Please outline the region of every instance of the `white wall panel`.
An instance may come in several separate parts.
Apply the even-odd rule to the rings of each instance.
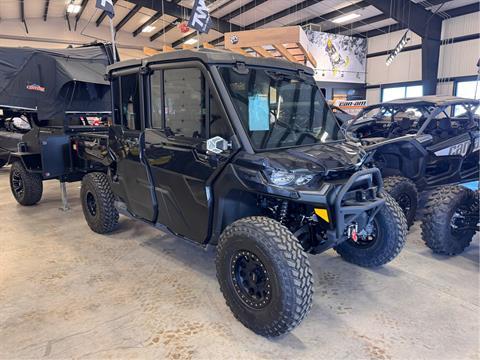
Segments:
[[[480,12],[474,13],[449,19],[443,21],[442,26],[442,39],[446,39],[466,35],[478,33],[480,32]]]
[[[453,95],[454,82],[448,81],[450,82],[438,82],[437,85],[437,95]]]
[[[480,56],[480,39],[476,39],[474,40],[466,41],[442,46],[440,50],[439,65],[438,77],[443,78],[475,75],[478,70],[476,66]]]
[[[368,53],[375,53],[393,49],[398,43],[405,32],[405,30],[401,30],[394,32],[373,37],[368,39]],[[411,39],[406,46],[409,46],[421,44],[421,38],[413,32],[409,32]]]
[[[385,64],[387,56],[379,56],[367,59],[367,85],[386,84],[391,83],[415,81],[421,80],[421,49],[405,52],[401,52],[388,67]]]
[[[367,89],[366,93],[367,105],[372,105],[376,104],[380,102],[381,94],[381,89],[379,88],[376,88],[372,89]]]

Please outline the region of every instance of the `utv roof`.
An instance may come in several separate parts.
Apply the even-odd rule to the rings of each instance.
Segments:
[[[303,71],[309,75],[313,75],[312,69],[299,63],[296,63],[280,59],[255,57],[246,56],[229,51],[223,50],[200,48],[201,49],[183,50],[177,50],[168,52],[164,52],[142,59],[129,60],[116,63],[107,68],[108,72],[141,66],[146,66],[157,63],[169,63],[173,62],[195,60],[200,61],[206,64],[234,64],[240,62],[248,65],[270,67],[295,71]]]
[[[460,104],[468,103],[477,105],[480,104],[479,100],[446,95],[433,95],[429,96],[416,97],[399,99],[398,99],[382,103],[377,105],[384,105],[388,104],[393,105],[398,105],[437,106],[446,106]]]

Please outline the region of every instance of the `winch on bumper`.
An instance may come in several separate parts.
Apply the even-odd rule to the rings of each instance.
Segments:
[[[313,211],[314,215],[318,221],[319,232],[321,232],[323,238],[313,250],[316,254],[328,249],[344,241],[348,238],[348,231],[352,229],[360,231],[366,227],[372,220],[380,209],[385,205],[385,200],[380,196],[383,189],[383,183],[380,171],[376,168],[372,168],[358,171],[352,175],[346,182],[342,183],[338,181],[332,182],[325,182],[319,190],[313,191],[299,191],[299,200],[313,206]]]

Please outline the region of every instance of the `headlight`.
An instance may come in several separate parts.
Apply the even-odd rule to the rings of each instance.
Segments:
[[[270,180],[274,185],[283,186],[291,184],[295,179],[295,175],[292,173],[285,171],[277,170],[273,170],[270,176]]]
[[[311,181],[313,179],[314,175],[310,174],[303,174],[305,175],[301,175],[295,180],[295,184],[299,186],[305,185]]]
[[[275,185],[279,186],[283,186],[290,185],[294,184],[298,186],[302,186],[307,184],[314,178],[314,174],[310,174],[290,172],[282,170],[272,170],[269,176],[270,182]]]

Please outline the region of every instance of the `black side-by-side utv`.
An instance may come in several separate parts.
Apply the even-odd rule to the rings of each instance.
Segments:
[[[142,60],[133,60],[117,63],[108,68],[113,104],[113,123],[107,131],[70,133],[64,149],[53,149],[60,156],[65,153],[72,155],[63,159],[64,167],[82,178],[81,201],[87,223],[96,233],[109,233],[116,228],[120,213],[202,246],[217,246],[216,268],[221,290],[234,315],[247,327],[264,336],[277,336],[290,331],[302,321],[312,306],[313,277],[306,253],[317,254],[333,247],[343,258],[358,265],[371,267],[386,264],[398,255],[405,242],[406,222],[401,210],[392,198],[384,193],[379,169],[365,167],[369,157],[357,144],[347,141],[314,80],[312,70],[304,66],[279,60],[248,57],[225,51],[202,49],[164,53]],[[32,169],[25,165],[29,149],[16,153],[13,171],[23,169],[19,179],[12,178],[12,190],[16,192],[16,181],[20,181],[24,189],[30,191]]]
[[[418,199],[418,192],[435,189],[439,186],[478,180],[479,176],[480,136],[479,130],[480,116],[478,116],[480,101],[450,96],[426,96],[417,98],[399,99],[367,107],[349,124],[347,131],[349,136],[360,140],[366,151],[372,154],[375,165],[382,171],[386,191],[396,200],[404,211],[409,225],[414,222]]]

